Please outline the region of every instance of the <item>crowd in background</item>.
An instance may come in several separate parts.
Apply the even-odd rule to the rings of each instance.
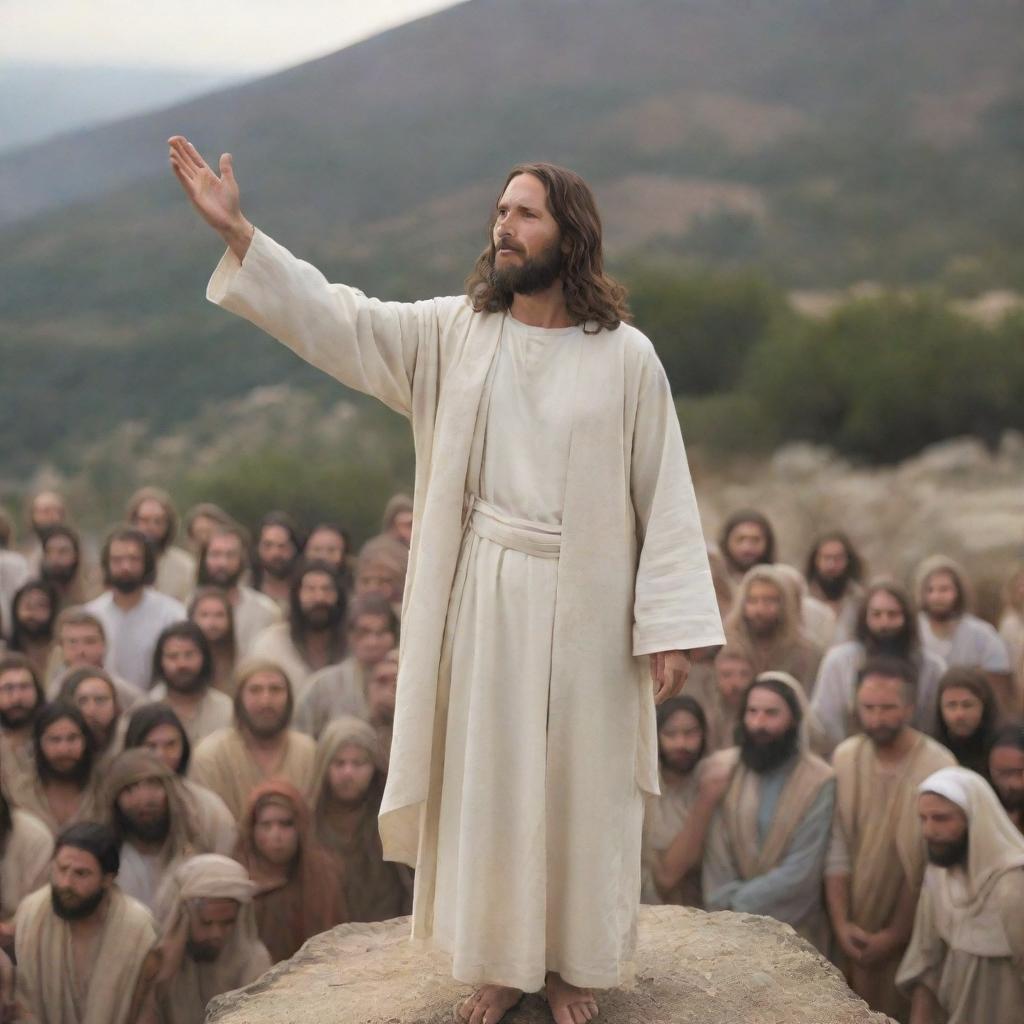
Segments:
[[[6,1011],[27,1020],[199,1023],[212,996],[247,983],[338,922],[384,920],[410,912],[413,879],[405,868],[383,861],[377,827],[395,708],[402,598],[413,519],[411,500],[399,494],[385,508],[381,532],[354,552],[344,526],[323,521],[304,531],[285,512],[268,512],[252,534],[220,507],[204,502],[179,519],[167,493],[147,486],[130,498],[123,523],[108,533],[94,565],[62,497],[49,490],[31,496],[21,544],[9,519],[0,518],[0,975]],[[1024,571],[1007,572],[1003,613],[994,625],[972,614],[970,577],[942,555],[924,561],[911,583],[868,573],[849,537],[833,531],[814,540],[800,569],[777,561],[772,526],[763,514],[750,509],[730,516],[709,556],[728,642],[693,654],[688,685],[657,711],[661,793],[647,798],[642,900],[770,915],[787,923],[841,967],[852,988],[874,1008],[915,1024],[1018,1021],[1024,988]]]

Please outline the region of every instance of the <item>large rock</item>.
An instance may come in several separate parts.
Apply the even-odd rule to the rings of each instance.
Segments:
[[[872,1012],[848,989],[840,973],[788,927],[767,918],[729,913],[708,914],[678,907],[643,907],[641,911],[636,983],[628,988],[599,994],[602,1023],[611,1024],[886,1024],[890,1018]],[[207,1024],[450,1024],[455,1006],[471,989],[452,980],[443,958],[408,940],[408,918],[385,923],[345,925],[312,939],[290,961],[280,964],[251,986],[215,999],[208,1010]],[[550,1015],[540,997],[531,996],[505,1018],[506,1024],[550,1024]]]

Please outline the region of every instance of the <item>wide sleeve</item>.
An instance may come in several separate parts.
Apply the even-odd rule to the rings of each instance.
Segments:
[[[414,303],[380,302],[347,285],[329,283],[321,272],[256,229],[242,263],[229,249],[216,268],[207,287],[207,299],[248,320],[293,350],[298,356],[352,388],[372,396],[408,417],[411,413],[413,376],[425,327],[436,314],[436,300]]]
[[[895,980],[897,987],[909,997],[917,984],[925,984],[937,995],[939,978],[947,950],[935,926],[932,891],[926,879],[916,906],[914,926],[910,942],[898,968]]]
[[[635,656],[671,650],[686,650],[723,644],[724,637],[697,505],[678,419],[666,374],[652,349],[642,365],[633,434],[630,473],[631,496],[638,526],[640,551],[635,585],[633,651]]]

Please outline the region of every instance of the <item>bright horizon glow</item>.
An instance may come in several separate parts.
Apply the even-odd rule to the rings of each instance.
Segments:
[[[148,67],[239,76],[269,73],[321,57],[385,30],[453,5],[454,0],[376,0],[372,5],[356,0],[295,0],[287,6],[279,0],[220,0],[215,4],[198,0],[154,1],[125,0],[0,0],[0,60],[12,64],[55,64],[82,67]]]

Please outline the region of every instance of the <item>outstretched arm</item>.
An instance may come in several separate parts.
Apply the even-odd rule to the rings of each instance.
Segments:
[[[240,262],[244,259],[255,230],[253,225],[241,214],[239,189],[234,174],[231,154],[222,154],[219,161],[220,177],[217,176],[191,143],[182,136],[172,136],[168,141],[171,167],[185,193],[202,218],[219,234]]]

